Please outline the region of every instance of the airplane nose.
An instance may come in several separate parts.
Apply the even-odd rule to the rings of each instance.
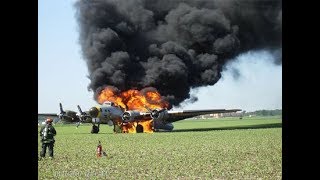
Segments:
[[[94,118],[96,118],[98,115],[99,111],[96,107],[92,107],[89,111],[89,115]]]

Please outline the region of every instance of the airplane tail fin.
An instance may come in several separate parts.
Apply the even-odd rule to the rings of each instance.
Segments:
[[[79,109],[80,114],[83,114],[83,112],[80,107],[81,106],[77,105],[78,111]]]
[[[64,113],[63,106],[62,108],[62,103],[59,103],[60,108],[60,112],[61,114]]]
[[[60,113],[58,115],[59,119],[62,120],[64,115],[67,113],[63,110],[62,104],[60,101],[59,105],[60,109]]]

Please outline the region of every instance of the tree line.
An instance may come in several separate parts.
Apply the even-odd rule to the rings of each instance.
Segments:
[[[262,116],[273,116],[282,115],[282,109],[276,109],[274,110],[259,110],[251,112],[246,112],[243,114],[247,115],[251,115]]]

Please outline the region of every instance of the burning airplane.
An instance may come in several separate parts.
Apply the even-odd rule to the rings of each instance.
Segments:
[[[64,111],[60,105],[60,114],[56,114],[62,121],[73,123],[92,123],[92,128],[91,133],[98,133],[100,129],[100,124],[107,124],[113,127],[113,131],[116,133],[151,133],[159,130],[172,131],[174,127],[172,123],[177,121],[196,116],[205,114],[233,112],[242,111],[239,109],[219,109],[197,110],[169,111],[168,109],[170,106],[168,102],[164,100],[164,99],[155,88],[145,88],[141,90],[130,90],[122,92],[118,91],[115,87],[107,86],[98,94],[97,98],[100,105],[90,108],[89,111],[83,112],[78,104],[79,113],[74,117],[70,117],[70,114],[76,114],[69,111]],[[55,115],[51,113],[46,115]]]
[[[197,97],[190,97],[190,89],[194,88],[214,85],[221,77],[221,72],[225,64],[239,54],[254,49],[281,50],[282,38],[282,0],[257,1],[239,0],[222,1],[218,0],[165,0],[161,1],[155,0],[80,0],[75,3],[76,12],[79,28],[79,41],[81,46],[83,58],[87,63],[90,82],[88,89],[94,91],[94,98],[100,105],[92,108],[87,112],[82,112],[80,108],[79,122],[92,120],[93,126],[92,133],[98,133],[100,123],[107,123],[114,126],[114,132],[152,132],[157,129],[173,130],[172,122],[202,114],[239,111],[222,109],[211,110],[169,111],[174,106],[179,106],[184,100],[197,101]]]

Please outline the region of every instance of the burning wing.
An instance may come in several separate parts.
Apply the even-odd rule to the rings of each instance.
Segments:
[[[163,129],[171,132],[174,127],[172,123],[180,120],[206,114],[227,113],[241,111],[240,109],[228,109],[230,110],[223,109],[219,109],[197,110],[193,110],[173,111],[169,111],[165,108],[161,109],[157,109],[151,110],[150,108],[146,108],[150,112],[131,111],[127,111],[123,113],[122,119],[124,123],[128,123],[139,122],[141,129],[137,131],[137,128],[128,128],[131,130],[125,130],[125,132],[153,132],[153,130],[156,130]],[[153,121],[148,121],[152,119]],[[151,125],[152,123],[153,122],[153,125]]]

